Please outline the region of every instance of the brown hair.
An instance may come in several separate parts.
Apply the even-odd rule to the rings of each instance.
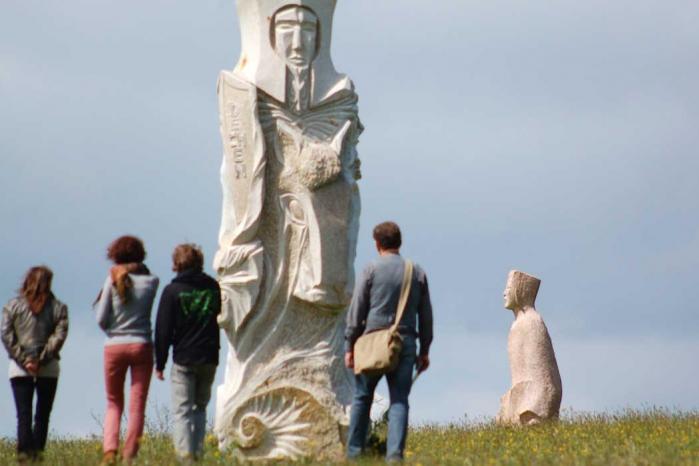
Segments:
[[[173,271],[180,272],[190,269],[201,271],[203,268],[204,257],[201,249],[198,245],[191,243],[184,244],[181,244],[175,247],[172,255],[173,267]]]
[[[47,266],[36,266],[29,269],[25,276],[20,292],[22,296],[26,299],[32,312],[36,314],[40,313],[44,306],[53,295],[51,291],[53,273]]]
[[[402,241],[401,231],[398,225],[394,222],[390,221],[386,221],[375,226],[373,230],[373,237],[375,241],[377,241],[382,249],[397,249],[401,247]]]
[[[107,250],[107,258],[111,260],[116,264],[138,263],[143,262],[146,256],[146,252],[142,241],[138,237],[127,235],[125,235],[118,238],[111,243]]]

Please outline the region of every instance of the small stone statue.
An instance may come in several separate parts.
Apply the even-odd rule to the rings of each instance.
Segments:
[[[501,399],[501,407],[496,419],[498,423],[505,424],[532,425],[544,420],[558,417],[562,396],[562,384],[551,340],[544,322],[534,306],[541,280],[522,272],[513,269],[509,274],[504,294],[504,307],[514,312],[515,320],[511,327],[508,339],[508,352],[511,371],[512,387]]]

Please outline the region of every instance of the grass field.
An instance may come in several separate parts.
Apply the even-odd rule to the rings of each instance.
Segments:
[[[406,463],[416,465],[464,464],[469,465],[699,465],[699,413],[680,413],[661,410],[648,410],[643,412],[627,412],[610,415],[565,415],[561,421],[528,428],[503,428],[488,422],[425,426],[411,429],[406,454]],[[53,466],[90,465],[98,464],[101,458],[100,439],[58,439],[52,438],[47,448],[44,464]],[[144,438],[138,460],[133,464],[162,466],[176,464],[169,437],[151,426],[150,432]],[[215,447],[215,441],[211,435],[207,440],[207,451],[201,465],[236,464],[232,456],[218,452]],[[0,465],[13,464],[15,460],[14,445],[10,440],[0,440]],[[362,460],[359,464],[381,464],[381,457],[373,456]],[[378,425],[375,437],[380,445],[383,427]],[[299,464],[323,464],[307,459]]]

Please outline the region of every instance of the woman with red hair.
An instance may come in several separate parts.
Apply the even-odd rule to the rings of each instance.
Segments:
[[[131,371],[131,384],[129,400],[128,424],[122,455],[128,463],[137,455],[144,424],[146,402],[153,368],[153,349],[151,333],[151,310],[159,282],[158,277],[152,275],[143,262],[146,254],[142,241],[134,236],[122,236],[113,241],[108,249],[107,256],[114,264],[94,305],[98,324],[107,335],[104,350],[104,364],[107,407],[104,423],[103,464],[112,464],[116,462],[119,443],[120,422],[124,408],[124,385],[127,371]]]
[[[1,325],[0,325],[2,340],[10,359],[9,374],[17,412],[17,451],[20,464],[39,458],[46,445],[49,420],[56,391],[59,372],[59,353],[66,339],[68,330],[68,313],[67,306],[55,298],[51,290],[53,272],[45,266],[33,267],[27,272],[18,296],[9,301],[3,308]],[[32,427],[33,398],[35,391],[37,396],[36,411]]]

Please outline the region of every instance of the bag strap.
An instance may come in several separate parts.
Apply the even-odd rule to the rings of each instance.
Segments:
[[[413,265],[412,261],[406,259],[405,262],[404,272],[400,297],[399,299],[395,321],[391,327],[392,332],[396,330],[401,320],[405,310],[410,293],[413,273]]]

